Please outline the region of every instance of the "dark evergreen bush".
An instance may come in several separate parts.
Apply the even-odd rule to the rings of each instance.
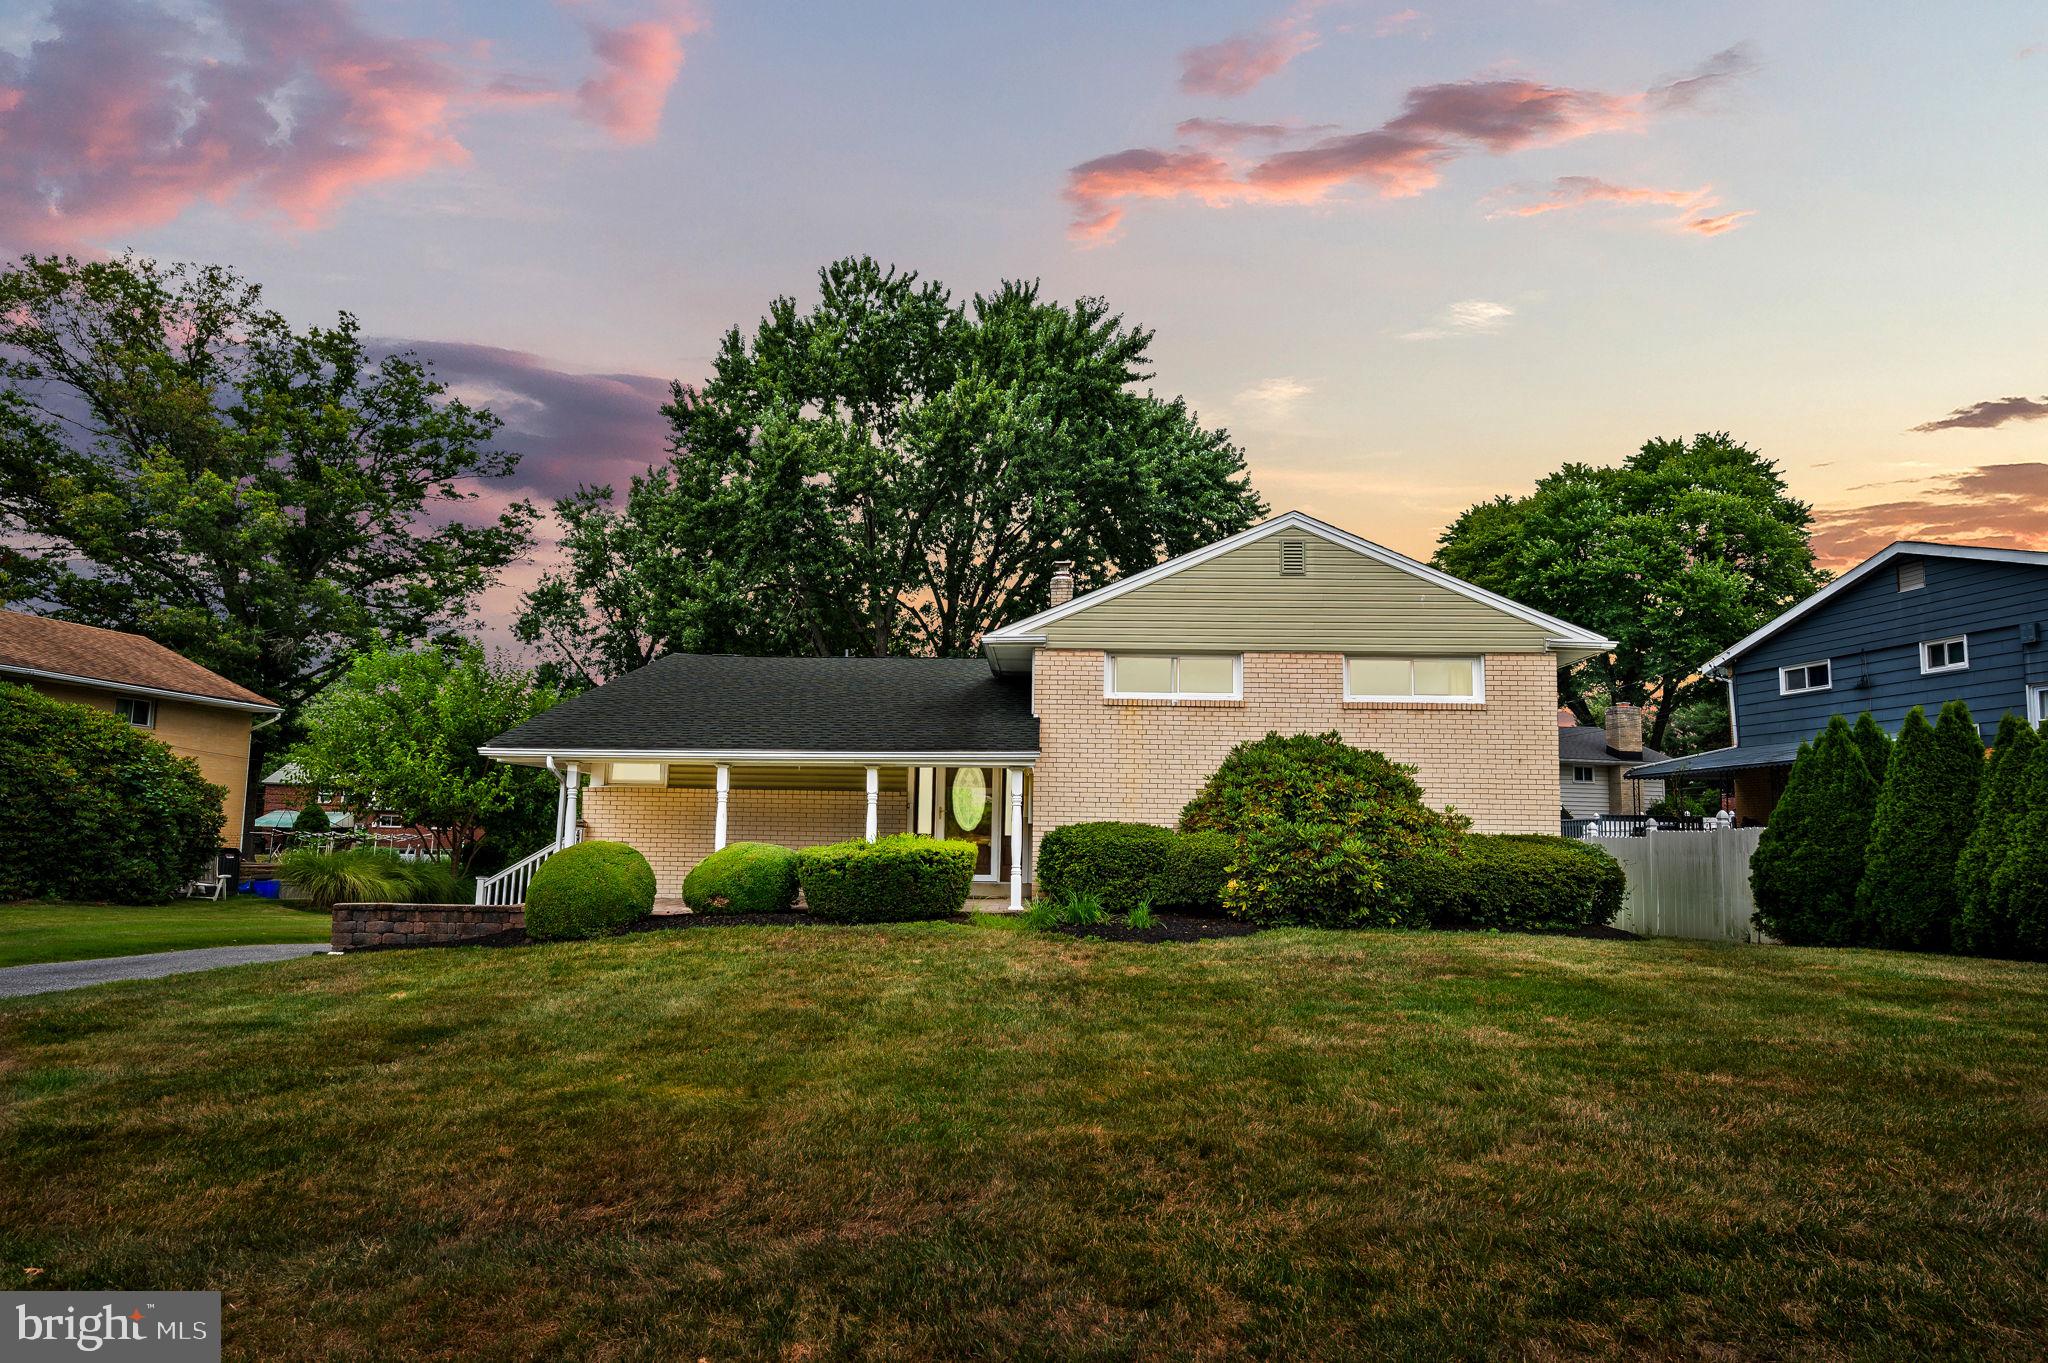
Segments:
[[[1611,855],[1589,843],[1548,835],[1468,835],[1456,855],[1424,855],[1396,862],[1389,869],[1389,898],[1405,907],[1405,920],[1439,926],[1514,930],[1559,929],[1606,925],[1620,912],[1626,887],[1625,871]]]
[[[1972,831],[1956,863],[1956,917],[1952,941],[1958,950],[1986,955],[2009,955],[2017,949],[2014,924],[2003,903],[1993,893],[1993,881],[1998,862],[2009,850],[2014,817],[2019,811],[2028,760],[2040,741],[2034,730],[2012,712],[2004,714],[1980,787]]]
[[[1995,857],[1991,889],[1994,910],[2009,924],[2016,953],[2031,957],[2048,956],[2048,724],[2024,759],[2018,784],[2018,797],[2006,830],[2003,851]]]
[[[682,898],[693,912],[711,914],[774,913],[791,911],[798,893],[797,856],[794,850],[770,843],[734,842],[706,857],[689,872],[682,886]]]
[[[310,794],[293,820],[292,829],[294,833],[314,835],[331,832],[332,822],[326,811]]]
[[[1855,941],[1897,949],[1946,950],[1956,912],[1956,865],[1971,828],[1984,765],[1984,751],[1980,733],[1962,701],[1952,701],[1943,707],[1938,728],[1929,725],[1920,706],[1909,711],[1895,744],[1888,777],[1877,797],[1857,900],[1860,928]]]
[[[858,840],[798,851],[798,876],[808,910],[819,918],[842,922],[902,921],[943,918],[959,912],[964,906],[971,886],[976,850],[973,843],[900,834],[869,843]]]
[[[1751,860],[1751,880],[1756,906],[1754,920],[1759,928],[1782,941],[1797,944],[1847,944],[1857,937],[1856,888],[1862,876],[1877,790],[1845,720],[1837,714],[1814,742],[1801,745],[1784,790]]]
[[[588,841],[560,850],[539,865],[528,888],[525,906],[525,931],[536,940],[589,938],[608,935],[646,915],[652,909],[656,888],[655,876],[644,855],[622,842]]]
[[[1125,915],[1142,902],[1156,909],[1175,908],[1213,911],[1219,907],[1233,847],[1230,837],[1210,831],[1186,833],[1150,824],[1106,821],[1065,825],[1049,830],[1041,840],[1034,873],[1039,896],[1061,901],[1080,895],[1095,896],[1110,913]]]
[[[1860,713],[1852,728],[1852,736],[1874,782],[1881,788],[1887,779],[1894,743],[1892,738],[1867,709]]]
[[[53,699],[22,686],[0,682],[0,901],[52,896],[78,900],[151,904],[167,900],[211,867],[222,839],[224,789],[205,780],[196,765],[107,711]]]

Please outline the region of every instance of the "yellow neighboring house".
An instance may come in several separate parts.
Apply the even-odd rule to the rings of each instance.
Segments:
[[[225,787],[223,842],[241,847],[246,841],[246,800],[253,729],[276,720],[280,706],[143,636],[0,609],[0,680],[20,682],[50,697],[115,712],[180,755],[195,760],[206,779]]]

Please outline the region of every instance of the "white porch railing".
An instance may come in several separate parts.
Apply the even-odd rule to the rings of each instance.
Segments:
[[[561,843],[552,843],[502,871],[479,880],[476,887],[475,904],[479,906],[508,906],[523,903],[533,875],[541,863],[560,849]]]

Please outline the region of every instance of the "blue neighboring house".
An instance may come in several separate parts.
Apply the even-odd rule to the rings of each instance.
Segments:
[[[1795,750],[1838,713],[1852,719],[1864,709],[1894,735],[1911,707],[1923,706],[1931,718],[1949,699],[1965,700],[1987,741],[2008,711],[2041,723],[2048,708],[2048,553],[1904,541],[1892,544],[1703,665],[1703,674],[1724,678],[1729,686],[1735,744],[1728,748],[1636,767],[1630,779],[1713,778],[1733,786],[1738,821],[1765,822],[1782,791]]]

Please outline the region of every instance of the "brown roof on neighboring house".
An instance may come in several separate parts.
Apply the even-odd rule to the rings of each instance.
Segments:
[[[0,672],[29,671],[111,685],[168,692],[246,705],[271,706],[275,703],[209,670],[147,637],[19,612],[0,610]]]

